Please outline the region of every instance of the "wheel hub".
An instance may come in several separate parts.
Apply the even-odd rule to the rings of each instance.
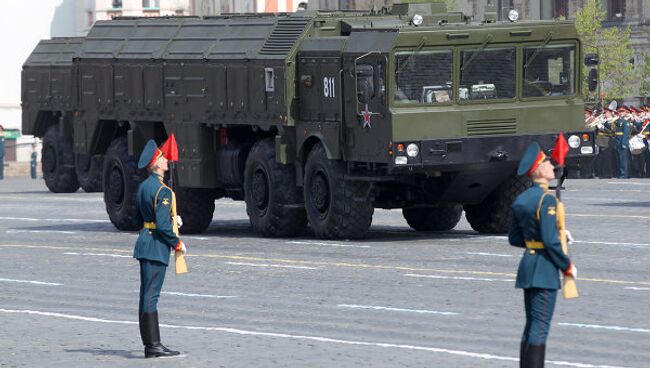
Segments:
[[[109,177],[109,183],[108,192],[110,196],[111,201],[116,205],[122,205],[124,198],[124,178],[122,173],[119,167],[116,166],[112,168]]]
[[[311,202],[320,214],[326,214],[328,210],[329,206],[330,191],[329,184],[323,172],[319,172],[315,174],[313,179],[311,183],[310,192],[310,196]]]
[[[258,210],[263,211],[267,208],[268,204],[269,191],[268,188],[268,182],[266,174],[261,168],[258,168],[253,175],[252,186],[252,197]]]

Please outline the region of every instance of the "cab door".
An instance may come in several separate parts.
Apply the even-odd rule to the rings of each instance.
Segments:
[[[345,126],[346,156],[348,160],[370,162],[386,162],[388,147],[388,141],[391,134],[391,130],[387,105],[387,57],[379,52],[372,52],[361,55],[346,57],[345,74]]]

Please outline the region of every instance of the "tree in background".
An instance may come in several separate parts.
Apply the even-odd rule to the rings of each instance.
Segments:
[[[640,84],[639,95],[645,97],[650,96],[650,55],[645,54],[643,58],[643,63],[640,74]],[[650,43],[650,31],[646,32],[648,42]]]
[[[605,18],[606,14],[601,5],[600,0],[588,0],[584,7],[578,10],[576,14],[576,27],[584,48],[585,53],[598,53],[600,60],[599,70],[600,74],[599,78],[603,83],[604,87],[603,92],[606,100],[617,99],[631,96],[636,90],[637,73],[630,61],[634,56],[634,51],[631,45],[631,31],[629,27],[622,29],[616,27],[602,28],[602,22]],[[589,68],[583,68],[583,90],[586,99],[596,99],[595,93],[590,93],[587,88],[587,75]]]

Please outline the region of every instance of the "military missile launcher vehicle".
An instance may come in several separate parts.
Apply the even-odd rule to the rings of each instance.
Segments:
[[[574,171],[593,159],[594,140],[592,133],[583,133],[581,86],[582,52],[574,24],[569,21],[523,22],[496,22],[489,16],[479,23],[460,13],[447,11],[441,3],[422,1],[395,1],[390,8],[369,12],[320,12],[310,10],[287,14],[236,14],[208,17],[121,18],[96,22],[85,38],[42,40],[23,67],[23,132],[44,138],[43,163],[46,183],[53,192],[76,191],[78,186],[101,183],[108,216],[117,229],[136,230],[134,197],[143,174],[136,169],[137,156],[149,138],[161,143],[174,132],[180,151],[177,174],[179,212],[185,223],[181,231],[191,233],[204,231],[212,221],[216,198],[244,200],[253,230],[261,236],[286,237],[301,234],[308,223],[318,238],[363,238],[371,225],[374,208],[401,209],[407,222],[417,232],[454,229],[464,211],[471,226],[480,233],[499,233],[507,231],[512,200],[531,183],[515,176],[516,167],[528,143],[537,141],[548,150],[561,130],[569,136],[568,168]]]

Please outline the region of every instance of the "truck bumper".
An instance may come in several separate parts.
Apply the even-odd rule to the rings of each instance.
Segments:
[[[440,196],[441,200],[464,203],[479,203],[499,185],[513,175],[527,147],[536,140],[547,154],[553,149],[558,134],[540,134],[538,135],[522,135],[487,137],[477,137],[401,142],[396,142],[393,149],[394,155],[389,170],[390,174],[396,176],[420,174],[432,180],[445,183],[436,187],[441,191]],[[593,159],[595,142],[593,132],[570,132],[564,137],[578,136],[581,142],[577,148],[570,148],[566,161],[566,170],[570,173],[588,170]],[[407,147],[412,144],[416,144],[420,150],[416,156],[410,158]]]

